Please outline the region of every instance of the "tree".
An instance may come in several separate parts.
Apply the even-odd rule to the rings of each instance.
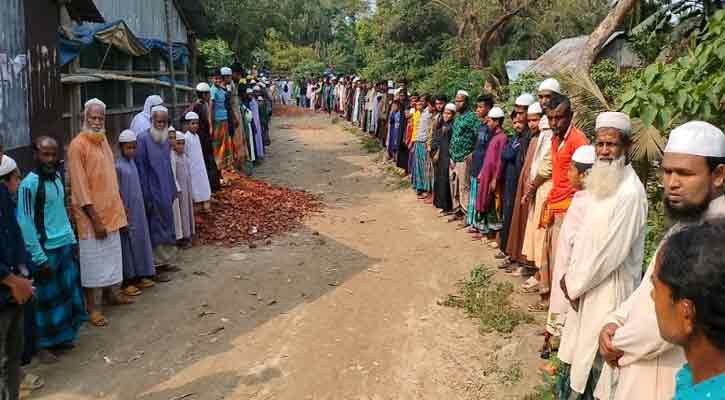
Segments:
[[[605,42],[608,40],[639,0],[619,0],[600,24],[590,35],[584,48],[581,55],[581,62],[580,66],[584,71],[589,71],[594,63]]]

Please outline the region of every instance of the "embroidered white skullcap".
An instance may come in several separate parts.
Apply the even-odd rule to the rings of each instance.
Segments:
[[[527,110],[527,114],[542,114],[543,112],[542,108],[539,102],[535,102],[530,105],[529,106]]]
[[[619,130],[626,135],[629,135],[631,132],[631,123],[630,118],[627,114],[620,112],[602,112],[597,116],[595,126],[595,130],[598,130],[602,128],[614,128]]]
[[[446,104],[445,109],[446,110],[453,112],[456,112],[456,108],[455,104],[451,103],[447,103],[449,104]]]
[[[221,75],[225,76],[232,75],[232,71],[231,68],[227,67],[222,67],[220,71],[221,73]]]
[[[503,109],[499,107],[494,107],[488,112],[488,117],[495,119],[504,118],[505,116]]]
[[[458,90],[456,94],[456,96],[461,96],[469,97],[469,93],[467,91],[463,90]]]
[[[105,111],[106,107],[106,104],[99,99],[97,98],[93,98],[89,100],[84,104],[84,107],[86,110],[92,106],[95,105],[102,107]]]
[[[250,88],[247,88],[246,91],[247,94],[252,94],[253,92],[254,91]]]
[[[672,130],[664,151],[666,153],[678,153],[694,155],[705,157],[725,157],[725,135],[722,130],[711,124],[701,121],[690,121]]]
[[[168,113],[168,108],[162,105],[157,105],[151,108],[151,112],[152,114],[158,112]]]
[[[15,161],[15,160],[4,154],[0,160],[0,177],[7,175],[17,169],[17,165]]]
[[[515,101],[515,105],[520,106],[525,106],[527,107],[531,105],[536,102],[536,100],[532,94],[528,93],[524,93],[517,97]]]
[[[127,129],[123,131],[122,131],[120,135],[119,134],[118,142],[120,143],[124,143],[135,142],[137,139],[137,135],[134,131]]]
[[[191,111],[189,112],[187,112],[185,116],[185,120],[189,120],[187,121],[193,120],[197,120],[199,119],[199,115],[195,112]]]
[[[539,92],[547,90],[550,91],[561,94],[561,88],[560,84],[556,79],[552,78],[548,78],[541,83],[538,89]]]
[[[596,157],[596,152],[594,146],[590,145],[583,145],[576,149],[572,156],[572,160],[577,163],[582,164],[588,164],[590,165],[595,163]]]
[[[170,132],[174,131],[172,132],[176,132],[176,129],[172,126],[171,125],[168,127],[168,131]]]
[[[200,82],[196,87],[196,91],[201,92],[210,92],[210,88],[209,84],[205,82]]]

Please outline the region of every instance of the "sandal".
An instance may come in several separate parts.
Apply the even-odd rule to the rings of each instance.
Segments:
[[[39,389],[43,387],[45,383],[42,378],[36,375],[28,373],[24,373],[23,379],[20,385],[20,390],[29,391],[33,391]]]
[[[494,249],[498,249],[499,247],[498,243],[495,241],[491,241],[488,243],[490,247]]]
[[[549,305],[544,303],[538,302],[537,303],[529,305],[528,307],[528,311],[533,313],[546,312],[548,311]]]
[[[136,287],[132,285],[129,285],[122,289],[122,292],[124,295],[133,297],[141,295],[142,291]]]
[[[105,296],[105,303],[110,306],[117,306],[134,304],[134,301],[124,294],[122,293],[116,293],[109,296]]]
[[[104,327],[108,325],[108,321],[103,314],[102,314],[98,311],[93,311],[89,316],[89,320],[91,324],[97,327]]]
[[[144,289],[147,289],[155,286],[155,282],[148,278],[143,278],[136,284],[140,287]]]

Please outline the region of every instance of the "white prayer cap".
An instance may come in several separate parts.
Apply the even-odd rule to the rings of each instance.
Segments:
[[[266,84],[263,82],[262,82],[258,85],[261,86],[262,88],[266,88]]]
[[[87,110],[92,106],[95,105],[99,106],[105,110],[106,108],[106,104],[99,99],[97,98],[93,98],[89,100],[84,104],[84,109]]]
[[[250,88],[247,88],[246,91],[247,94],[252,94],[253,92],[254,91]]]
[[[469,97],[469,93],[467,91],[463,90],[458,90],[456,94],[456,96],[462,96]]]
[[[232,71],[231,68],[227,67],[222,67],[220,71],[222,76],[227,76],[232,75]]]
[[[623,134],[628,135],[631,133],[631,123],[630,118],[627,114],[620,112],[604,112],[597,115],[595,126],[595,130],[598,130],[602,128],[613,128],[617,129],[623,133]]]
[[[518,106],[525,106],[527,107],[531,105],[536,102],[536,100],[532,94],[528,93],[524,93],[517,97],[515,101],[515,105]]]
[[[258,82],[256,80],[252,80],[251,79],[250,84],[255,84]]]
[[[176,130],[173,126],[169,126],[168,129],[169,132],[176,132]]]
[[[168,108],[162,105],[157,105],[151,108],[151,112],[152,114],[158,112],[168,113]]]
[[[262,88],[258,85],[254,86],[254,91],[260,91],[261,89]]]
[[[128,129],[123,131],[122,131],[120,135],[119,134],[118,142],[120,143],[124,143],[135,142],[137,139],[137,134],[133,131]]]
[[[188,112],[187,112],[185,116],[185,120],[189,121],[192,120],[197,120],[199,119],[199,115],[195,112],[192,111]]]
[[[579,164],[588,164],[590,165],[595,163],[596,157],[596,152],[594,146],[590,145],[583,145],[576,149],[572,156],[572,160]]]
[[[355,77],[353,80],[353,82],[357,82],[361,79],[359,77]]]
[[[393,93],[395,94],[393,95],[399,95],[402,89],[403,88],[397,88],[399,89],[395,89]]]
[[[529,106],[527,112],[529,114],[542,114],[543,112],[542,108],[539,102],[535,102],[530,105]]]
[[[561,89],[560,84],[556,79],[552,78],[548,78],[541,83],[538,89],[539,92],[544,91],[550,91],[561,94]]]
[[[664,151],[666,153],[678,153],[694,155],[705,157],[725,157],[725,134],[720,129],[713,125],[702,121],[690,121],[672,130]]]
[[[200,82],[196,87],[196,91],[201,92],[210,92],[210,88],[209,84],[205,82]]]
[[[504,110],[499,107],[494,107],[488,112],[488,117],[495,119],[505,118]]]
[[[453,112],[456,112],[456,108],[455,104],[451,103],[447,103],[449,104],[446,104],[445,109],[446,110]]]
[[[1,159],[0,160],[0,177],[5,176],[14,171],[17,169],[17,165],[15,161],[7,155],[3,155]]]

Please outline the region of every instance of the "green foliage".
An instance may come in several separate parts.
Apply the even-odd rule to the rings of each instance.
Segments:
[[[510,112],[513,108],[514,103],[517,97],[524,93],[529,93],[536,97],[538,90],[538,86],[544,78],[540,75],[533,73],[525,73],[520,75],[516,81],[510,83],[505,88],[501,95],[504,98],[499,99],[504,105],[504,110]]]
[[[474,69],[468,66],[461,64],[450,57],[446,57],[438,61],[432,66],[423,80],[418,82],[414,82],[413,88],[420,93],[441,94],[447,96],[451,102],[457,91],[462,89],[468,91],[472,99],[475,99],[478,95],[482,93],[485,82],[489,75],[485,70]]]
[[[270,56],[270,67],[276,72],[291,72],[299,65],[304,62],[308,63],[319,62],[319,58],[312,47],[298,46],[282,39],[277,31],[273,29],[269,29],[265,36],[264,45]]]
[[[469,277],[458,283],[458,295],[449,295],[443,304],[447,306],[460,308],[464,309],[468,316],[479,320],[481,332],[486,333],[492,332],[505,333],[511,333],[515,327],[523,323],[530,323],[534,320],[529,314],[521,310],[511,303],[511,299],[514,289],[510,282],[494,282],[495,269],[479,265],[472,270]]]
[[[213,39],[203,40],[199,42],[199,53],[207,70],[212,70],[212,69],[231,64],[234,57],[234,53],[229,46],[223,39],[217,38]]]
[[[622,93],[625,82],[626,75],[620,73],[616,64],[615,61],[609,58],[604,58],[592,66],[590,73],[592,80],[600,88],[603,95],[609,104],[615,104],[618,96]]]
[[[713,15],[709,21],[705,32],[696,46],[690,48],[687,54],[680,57],[671,64],[655,63],[648,66],[637,75],[621,98],[622,111],[641,119],[645,127],[654,126],[661,131],[668,131],[674,123],[681,119],[701,119],[722,127],[725,121],[725,67],[725,9]]]
[[[305,60],[295,66],[291,71],[293,79],[297,80],[314,76],[318,76],[322,74],[326,68],[325,64],[318,60]]]

